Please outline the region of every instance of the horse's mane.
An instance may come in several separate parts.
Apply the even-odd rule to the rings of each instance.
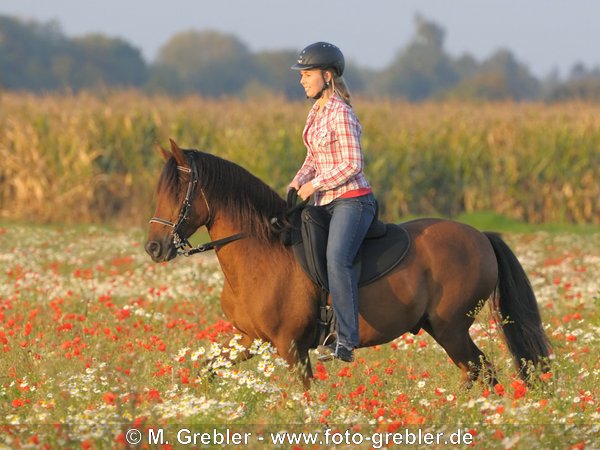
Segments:
[[[199,187],[203,189],[213,215],[218,211],[228,215],[235,227],[251,236],[255,237],[266,243],[280,243],[279,234],[274,231],[270,225],[270,219],[283,213],[285,209],[285,201],[269,186],[245,169],[234,163],[214,155],[195,150],[183,150],[186,156],[195,160],[198,172]],[[170,158],[165,165],[158,184],[159,189],[166,189],[169,194],[182,200],[188,175],[183,175],[177,168],[177,164],[174,158]],[[182,176],[186,177],[185,182],[179,179]]]

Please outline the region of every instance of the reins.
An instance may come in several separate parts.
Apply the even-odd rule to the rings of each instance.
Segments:
[[[305,208],[310,200],[304,200],[298,203],[298,199],[297,190],[292,188],[288,192],[286,206],[287,204],[287,208],[283,215],[283,219],[287,221],[293,214]],[[273,217],[270,221],[271,226],[276,230],[281,231],[285,229],[286,225],[281,221],[280,217]]]
[[[217,249],[227,244],[246,237],[245,233],[239,233],[228,237],[202,244],[191,248],[177,253],[184,256],[190,256],[194,254],[212,250]]]
[[[177,251],[178,255],[188,256],[219,248],[227,244],[246,237],[246,233],[238,233],[228,237],[206,243],[193,247],[187,238],[184,238],[179,234],[181,229],[189,218],[189,213],[198,183],[199,179],[195,159],[192,157],[189,157],[190,168],[181,165],[177,165],[176,169],[190,175],[185,197],[182,204],[177,221],[176,223],[157,217],[152,217],[148,223],[156,223],[173,228],[171,235],[173,242]],[[201,225],[210,229],[213,219],[211,210],[206,196],[203,189],[199,188],[208,212],[208,217],[205,223]]]

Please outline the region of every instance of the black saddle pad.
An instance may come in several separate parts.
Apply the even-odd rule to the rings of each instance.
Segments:
[[[410,237],[406,229],[399,225],[377,222],[374,223],[363,244],[355,262],[355,270],[360,271],[359,286],[363,286],[371,283],[386,275],[400,263],[407,253],[410,247]],[[328,290],[326,251],[329,222],[329,217],[321,208],[307,207],[302,212],[302,228],[301,233],[302,241],[297,240],[292,244],[296,258],[305,271],[315,283]]]
[[[406,229],[399,225],[393,224],[385,224],[386,231],[384,236],[373,238],[368,238],[364,241],[360,256],[361,260],[361,273],[359,286],[369,284],[386,275],[402,261],[408,252],[410,245],[410,237]]]

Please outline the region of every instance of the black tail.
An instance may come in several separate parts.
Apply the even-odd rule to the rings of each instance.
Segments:
[[[543,371],[548,371],[548,357],[551,351],[551,346],[543,328],[536,298],[524,269],[512,251],[497,233],[485,233],[491,243],[498,262],[499,278],[497,289],[499,300],[499,307],[503,322],[503,329],[509,349],[513,355],[521,372],[522,378],[528,378],[527,367],[532,364],[536,367],[541,367]]]

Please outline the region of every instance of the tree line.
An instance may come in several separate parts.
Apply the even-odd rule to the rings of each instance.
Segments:
[[[253,52],[236,36],[210,30],[190,30],[173,35],[160,49],[154,61],[147,62],[139,50],[123,39],[94,34],[71,38],[65,36],[57,22],[40,23],[0,15],[0,89],[7,90],[41,92],[58,90],[75,91],[105,88],[133,88],[152,93],[175,95],[197,94],[209,97],[232,96],[252,96],[275,92],[291,99],[304,98],[297,79],[288,68],[296,60],[298,49]],[[456,58],[444,50],[445,30],[439,25],[417,14],[415,18],[415,34],[408,44],[400,50],[388,66],[378,71],[362,67],[359,61],[348,61],[345,78],[353,92],[375,97],[398,98],[414,101],[431,99],[534,100],[555,101],[573,99],[600,100],[600,68],[588,68],[581,64],[575,65],[567,76],[562,79],[556,72],[540,80],[507,49],[500,49],[482,62],[468,54]]]

